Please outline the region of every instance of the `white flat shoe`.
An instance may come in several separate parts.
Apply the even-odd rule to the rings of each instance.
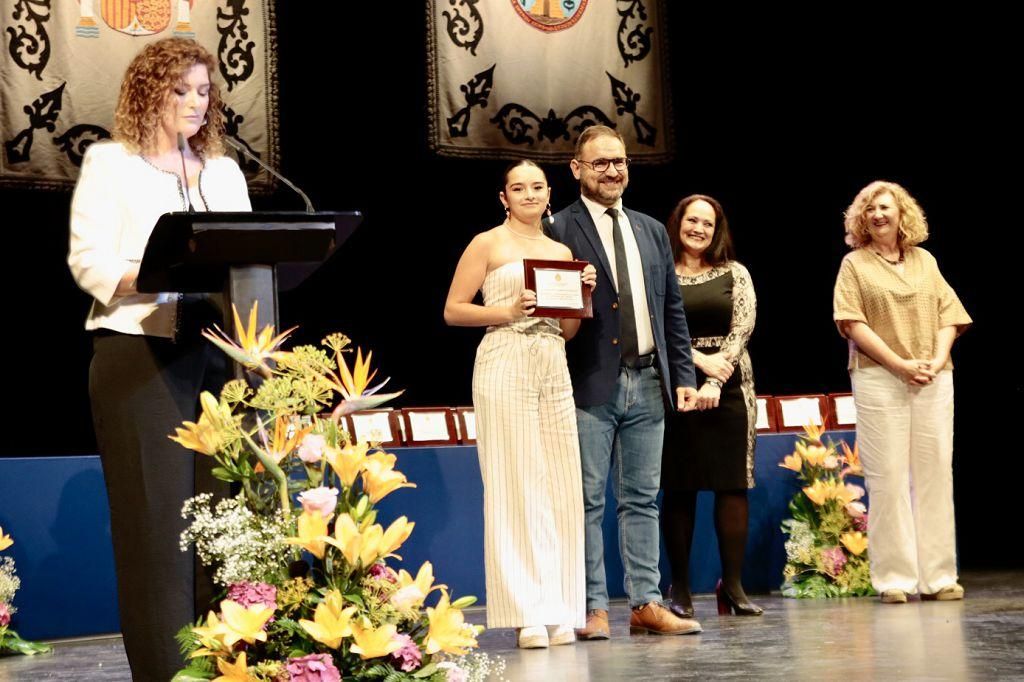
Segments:
[[[574,629],[568,625],[550,625],[546,626],[549,644],[555,646],[574,643],[576,640]]]
[[[880,597],[880,602],[888,604],[900,604],[908,602],[907,593],[899,589],[889,589],[881,592]]]
[[[519,629],[517,637],[517,643],[519,648],[530,649],[543,648],[547,648],[549,644],[548,632],[545,626],[532,626]]]

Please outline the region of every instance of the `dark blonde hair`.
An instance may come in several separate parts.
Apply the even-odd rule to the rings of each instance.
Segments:
[[[147,153],[154,151],[161,118],[174,89],[184,78],[186,73],[196,65],[205,65],[211,78],[206,120],[195,135],[189,139],[189,145],[195,153],[204,157],[223,154],[225,120],[219,88],[213,81],[216,65],[214,57],[195,40],[173,37],[149,44],[132,60],[124,76],[116,109],[113,138],[124,145],[129,151]]]
[[[894,182],[877,180],[871,183],[860,191],[844,214],[845,242],[853,248],[860,248],[870,243],[872,239],[865,215],[866,207],[882,193],[891,193],[900,212],[900,222],[898,226],[897,241],[901,249],[921,243],[928,238],[928,227],[925,214],[917,202],[906,189]]]

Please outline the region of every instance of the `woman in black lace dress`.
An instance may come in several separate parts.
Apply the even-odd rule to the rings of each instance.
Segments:
[[[749,602],[741,583],[748,519],[747,490],[753,486],[753,457],[756,432],[756,402],[751,365],[746,346],[754,327],[756,304],[754,291],[746,268],[735,260],[727,221],[719,201],[707,196],[693,195],[682,199],[667,222],[693,346],[699,389],[697,411],[674,415],[667,421],[663,456],[662,487],[663,491],[662,526],[672,570],[672,609],[682,617],[693,617],[688,570],[698,490],[715,491],[715,523],[723,575],[716,592],[719,614],[760,615],[763,610]]]

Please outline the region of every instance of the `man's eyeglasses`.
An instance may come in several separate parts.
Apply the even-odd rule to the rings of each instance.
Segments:
[[[577,159],[578,162],[586,165],[596,172],[602,173],[608,170],[609,166],[614,166],[617,171],[623,171],[629,166],[631,159],[623,157],[610,159],[601,158],[591,161],[586,161],[581,159]]]

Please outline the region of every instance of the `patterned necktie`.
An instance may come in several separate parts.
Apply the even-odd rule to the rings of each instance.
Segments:
[[[613,230],[613,235],[619,303],[620,331],[620,351],[622,363],[631,367],[639,357],[639,351],[632,291],[624,242],[618,217],[618,211],[612,207],[605,212],[612,218]]]

